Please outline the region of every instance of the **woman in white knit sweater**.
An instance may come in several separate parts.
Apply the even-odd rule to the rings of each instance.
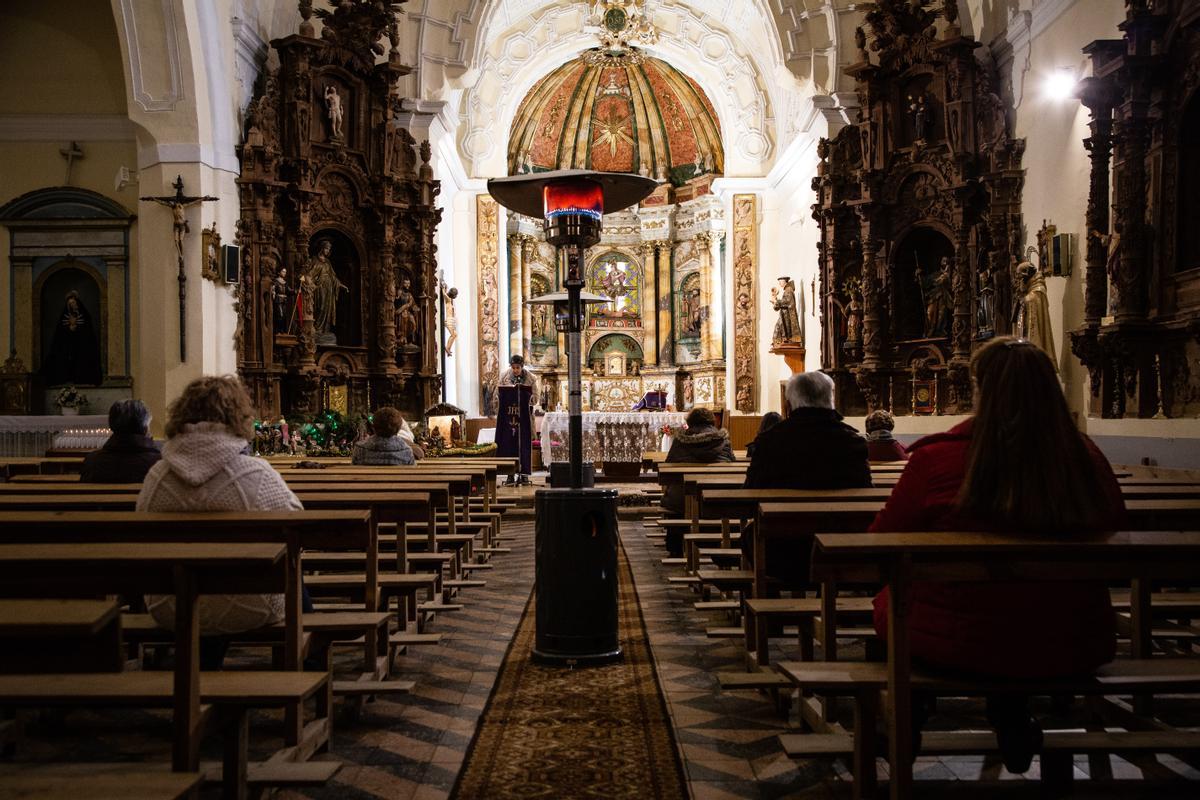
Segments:
[[[136,505],[139,511],[193,511],[298,510],[303,507],[282,478],[266,461],[247,455],[247,445],[253,436],[254,414],[249,397],[237,377],[203,377],[191,382],[169,409],[162,458],[147,474]],[[284,599],[281,594],[204,596],[199,603],[202,669],[219,669],[228,643],[227,636],[281,621],[284,616]],[[148,610],[158,624],[168,629],[174,626],[174,596],[147,596]]]

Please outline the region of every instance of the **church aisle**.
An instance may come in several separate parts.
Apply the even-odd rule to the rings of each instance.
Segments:
[[[440,646],[412,648],[399,662],[399,676],[417,682],[413,693],[366,704],[359,720],[336,719],[332,757],[345,763],[335,778],[325,788],[279,793],[278,798],[422,800],[443,800],[448,797],[463,765],[465,756],[533,587],[533,522],[506,519],[504,545],[513,552],[493,557],[494,569],[486,571],[486,587],[472,588],[462,596],[463,611],[440,614],[427,630],[444,634]]]
[[[717,672],[744,670],[744,652],[740,640],[709,639],[704,628],[713,623],[691,606],[699,597],[686,589],[671,587],[666,578],[674,572],[660,564],[666,552],[647,537],[641,521],[622,521],[621,539],[630,561],[655,662],[682,755],[692,797],[696,800],[791,797],[818,800],[835,797],[825,780],[833,774],[826,762],[798,762],[786,757],[777,736],[785,731],[785,722],[765,695],[754,692],[721,693],[717,681]]]

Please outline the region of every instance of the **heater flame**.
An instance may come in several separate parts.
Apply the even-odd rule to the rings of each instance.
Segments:
[[[566,215],[581,215],[600,221],[603,214],[603,190],[600,183],[588,180],[549,183],[544,186],[543,194],[544,204],[544,215],[548,219]]]

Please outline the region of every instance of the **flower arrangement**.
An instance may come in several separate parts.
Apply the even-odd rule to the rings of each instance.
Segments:
[[[678,429],[667,424],[663,424],[660,429],[660,434],[664,436],[673,437],[676,433]]]
[[[56,397],[56,404],[62,409],[71,409],[77,412],[88,404],[88,398],[72,384],[68,384],[60,389]]]

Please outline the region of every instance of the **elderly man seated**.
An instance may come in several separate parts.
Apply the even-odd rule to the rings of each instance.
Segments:
[[[786,397],[791,410],[788,417],[758,437],[744,484],[747,489],[825,489],[870,487],[872,483],[866,442],[857,430],[843,422],[843,418],[834,408],[832,378],[821,372],[807,372],[792,376],[786,387]],[[768,574],[791,585],[807,581],[807,549],[780,542],[770,542],[768,548]],[[753,559],[753,531],[743,535],[741,545],[747,559]]]
[[[146,406],[139,400],[130,399],[114,402],[109,411],[109,424],[112,434],[100,449],[85,456],[81,472],[81,481],[87,483],[141,483],[151,467],[161,459],[161,452],[149,435],[151,415]]]

